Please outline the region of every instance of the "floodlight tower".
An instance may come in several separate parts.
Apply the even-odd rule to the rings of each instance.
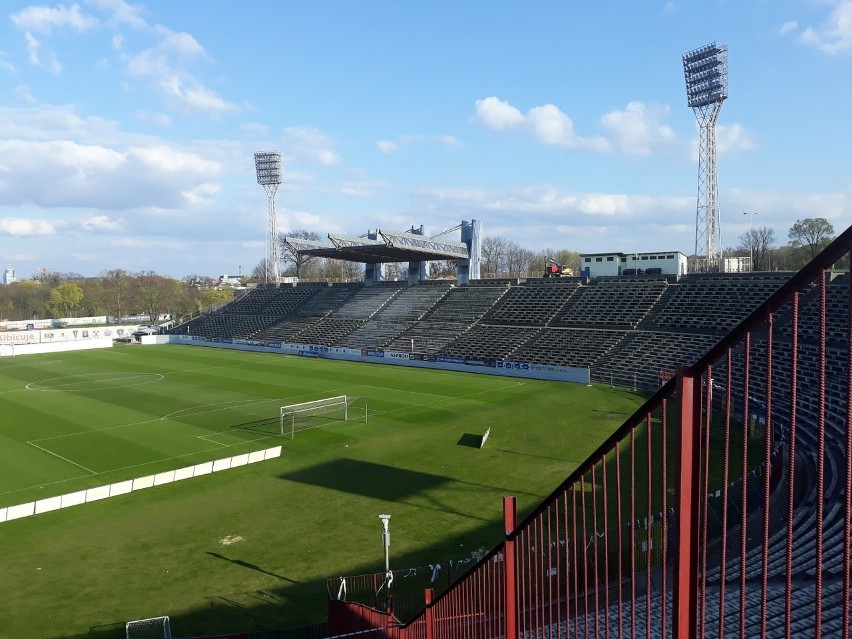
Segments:
[[[728,84],[727,45],[712,43],[683,54],[683,64],[688,102],[695,114],[700,129],[695,254],[698,261],[697,270],[712,271],[721,267],[721,227],[719,214],[716,151],[716,123],[723,102],[728,96]]]
[[[254,153],[258,185],[262,185],[267,197],[267,220],[266,253],[264,268],[264,283],[278,286],[280,282],[279,268],[280,262],[280,251],[277,230],[275,203],[275,198],[277,190],[282,181],[281,176],[281,153],[276,151]]]

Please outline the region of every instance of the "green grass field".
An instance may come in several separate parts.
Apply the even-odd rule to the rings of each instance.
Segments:
[[[496,544],[501,536],[501,497],[516,494],[522,513],[532,509],[634,411],[643,398],[626,390],[589,386],[179,346],[126,346],[98,351],[0,359],[0,506],[7,506],[282,444],[282,458],[80,506],[0,524],[0,589],[4,598],[0,627],[1,637],[122,637],[125,620],[169,614],[175,636],[293,626],[325,620],[325,578],[382,570],[380,513],[391,513],[391,565],[397,569],[470,556],[471,551]],[[320,428],[298,432],[294,441],[276,435],[279,405],[343,394],[368,397],[369,421],[326,422]],[[491,426],[491,437],[483,450],[466,445]]]

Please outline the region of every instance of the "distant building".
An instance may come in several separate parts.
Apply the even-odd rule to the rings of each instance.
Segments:
[[[669,252],[637,253],[624,253],[620,252],[585,254],[581,254],[581,276],[594,277],[644,275],[687,275],[687,256],[679,251]]]
[[[10,266],[5,269],[3,279],[3,284],[8,285],[13,283],[17,281],[15,277],[14,268]]]

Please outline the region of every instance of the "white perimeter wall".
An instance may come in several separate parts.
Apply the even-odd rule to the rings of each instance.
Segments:
[[[170,483],[280,457],[282,446],[267,449],[202,463],[187,467],[66,494],[18,505],[0,508],[0,523],[6,522],[51,511],[92,502]]]
[[[13,352],[3,349],[4,356],[20,356],[38,354],[85,350],[104,348],[111,348],[114,340],[107,338],[100,339],[90,339],[85,341],[67,342],[23,344],[16,344],[12,345]]]

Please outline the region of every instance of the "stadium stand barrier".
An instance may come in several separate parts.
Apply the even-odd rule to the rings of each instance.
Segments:
[[[517,522],[515,497],[504,498],[504,540],[442,594],[425,588],[422,610],[406,622],[394,615],[392,583],[382,602],[363,602],[330,593],[329,629],[332,634],[372,631],[387,639],[460,639],[464,637],[644,636],[649,637],[850,637],[852,574],[852,347],[852,277],[835,278],[835,264],[848,273],[852,252],[851,227],[799,272],[787,280],[691,365],[677,367],[674,375],[522,522]],[[658,367],[648,382],[659,385]]]
[[[276,446],[271,448],[238,455],[133,479],[43,499],[33,502],[0,508],[0,523],[105,499],[149,488],[225,470],[280,457],[282,446]]]

